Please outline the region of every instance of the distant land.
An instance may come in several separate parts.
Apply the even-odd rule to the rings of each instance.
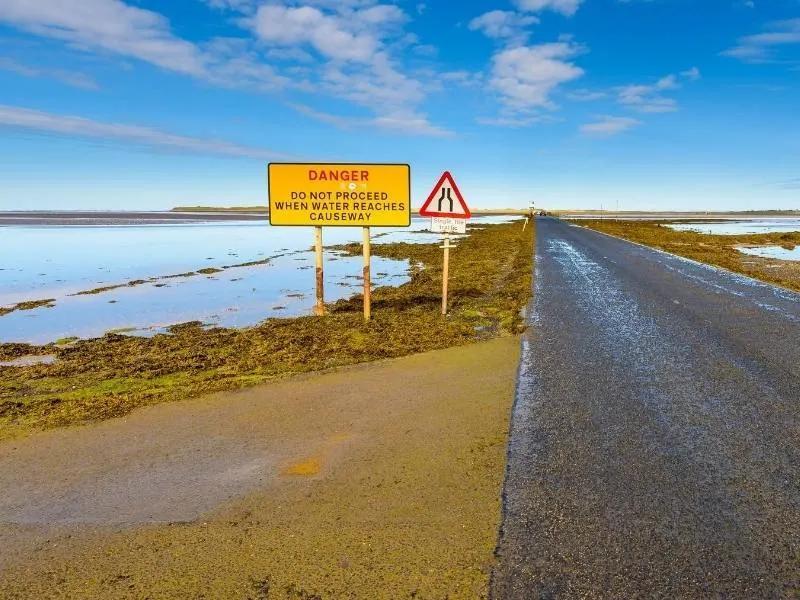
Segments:
[[[264,214],[268,213],[268,208],[265,206],[235,206],[229,207],[207,206],[179,206],[170,209],[170,212],[193,213],[191,212],[214,213],[264,213]]]
[[[573,209],[551,210],[537,206],[536,211],[545,210],[548,214],[567,217],[588,216],[626,217],[630,218],[639,216],[673,218],[753,217],[800,217],[800,210],[784,209],[751,210],[743,211],[615,211],[591,209]],[[170,212],[183,213],[235,213],[268,214],[268,207],[264,206],[178,206],[170,209]],[[519,208],[508,207],[487,209],[473,208],[472,213],[476,215],[527,215],[531,210],[527,208]],[[418,214],[418,210],[412,210],[413,214]]]
[[[179,206],[170,209],[170,212],[181,213],[239,213],[262,214],[269,214],[268,207],[264,206],[256,206],[242,207],[236,206],[232,207],[210,206]],[[529,213],[529,209],[513,208],[498,208],[496,209],[472,209],[473,214],[486,216],[497,215],[525,215]],[[418,214],[418,211],[414,210],[412,214]]]
[[[185,222],[242,221],[266,221],[269,210],[264,206],[237,207],[195,206],[191,207],[178,207],[162,211],[88,210],[34,211],[0,211],[0,226],[23,225],[31,226],[52,225],[128,225],[165,224]],[[565,210],[551,211],[544,209],[546,214],[564,218],[579,219],[594,219],[601,218],[614,219],[703,221],[766,218],[800,218],[800,210],[731,211],[727,212],[668,212],[624,211],[618,212],[591,210]],[[473,216],[527,216],[530,210],[515,208],[473,209]]]

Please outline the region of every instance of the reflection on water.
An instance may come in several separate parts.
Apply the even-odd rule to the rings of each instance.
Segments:
[[[723,222],[704,223],[700,222],[672,224],[666,226],[678,231],[693,231],[707,234],[724,235],[762,234],[800,231],[800,219],[788,218],[781,219],[758,219]]]
[[[790,250],[777,246],[767,246],[763,247],[740,247],[739,250],[746,254],[759,257],[793,261],[800,261],[800,246],[796,247],[792,250]]]
[[[14,226],[0,228],[0,307],[31,299],[56,298],[55,307],[13,312],[0,318],[0,341],[47,342],[66,337],[95,337],[114,330],[143,335],[162,331],[169,325],[194,320],[214,325],[238,327],[252,325],[270,317],[287,317],[310,313],[314,303],[313,229],[309,228],[274,228],[259,222],[212,223],[128,226]],[[361,257],[346,257],[327,250],[325,268],[326,300],[331,301],[361,293]],[[429,220],[414,219],[411,227],[398,230],[373,228],[374,244],[402,241],[429,244],[440,236],[423,232]],[[407,281],[408,262],[373,257],[372,266],[374,286],[399,285]],[[326,228],[323,235],[326,246],[361,241],[361,230],[356,228]],[[132,287],[126,286],[98,294],[74,296],[77,292],[144,279],[148,282]],[[148,280],[207,268],[224,270],[206,275]],[[226,268],[237,264],[268,260],[266,264]],[[472,222],[500,222],[508,218],[480,218]]]

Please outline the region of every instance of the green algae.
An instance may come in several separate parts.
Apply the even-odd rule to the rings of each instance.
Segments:
[[[74,296],[91,295],[95,295],[127,287],[136,287],[156,280],[159,278],[153,278],[149,279],[140,279],[132,280],[126,283],[110,285],[77,292],[70,295]]]
[[[29,431],[120,416],[139,406],[203,395],[210,392],[242,388],[289,375],[422,352],[520,332],[523,328],[521,311],[530,296],[534,229],[515,222],[476,229],[451,252],[450,315],[440,316],[442,255],[439,245],[399,243],[373,246],[374,255],[410,261],[410,281],[398,287],[383,287],[373,290],[373,319],[369,322],[363,321],[361,296],[329,304],[327,316],[269,320],[248,329],[208,328],[197,322],[171,327],[168,333],[145,338],[110,333],[101,338],[76,341],[67,346],[0,345],[0,357],[14,358],[25,354],[56,354],[56,363],[4,371],[0,383],[0,438],[14,437]],[[361,245],[341,246],[342,253],[361,254]]]
[[[35,300],[20,302],[9,307],[0,307],[0,317],[16,311],[32,310],[43,307],[48,308],[53,308],[56,299],[49,299]]]

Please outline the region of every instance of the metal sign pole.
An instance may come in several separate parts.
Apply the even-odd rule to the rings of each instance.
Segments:
[[[315,228],[315,244],[316,266],[316,302],[315,311],[316,315],[321,316],[325,314],[324,299],[324,287],[323,264],[323,252],[322,229],[321,225]]]
[[[443,247],[444,251],[443,266],[443,281],[442,304],[441,312],[444,316],[447,314],[448,296],[449,263],[450,238],[450,234],[445,234]]]
[[[370,227],[363,227],[363,283],[364,287],[363,296],[363,308],[365,321],[369,321],[371,317],[371,252]]]

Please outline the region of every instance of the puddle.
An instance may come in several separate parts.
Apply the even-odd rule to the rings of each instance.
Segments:
[[[800,245],[791,250],[777,246],[765,246],[763,247],[738,247],[739,251],[745,254],[758,257],[791,261],[800,261]]]
[[[783,219],[759,219],[719,222],[697,222],[666,225],[672,229],[678,231],[692,231],[700,233],[719,235],[737,235],[756,234],[779,233],[800,231],[800,219],[787,218]]]
[[[56,355],[32,355],[30,356],[25,356],[9,361],[0,361],[0,367],[25,367],[43,364],[53,364],[56,360]]]

